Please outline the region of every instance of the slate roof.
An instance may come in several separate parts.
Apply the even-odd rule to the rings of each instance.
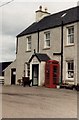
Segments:
[[[0,65],[0,76],[4,75],[3,74],[3,70],[11,64],[13,62],[1,62]]]
[[[61,26],[61,22],[62,20],[61,16],[65,13],[67,13],[65,17],[63,19],[63,23],[64,25],[67,24],[73,23],[79,21],[79,6],[75,7],[62,11],[48,16],[43,18],[43,19],[38,22],[36,22],[31,25],[22,32],[16,36],[18,37],[33,33],[36,33],[38,30],[41,31],[52,28],[56,27]]]
[[[34,56],[35,58],[35,55],[40,62],[42,61],[46,61],[50,60],[50,57],[46,54],[38,53],[34,53],[36,54],[33,54],[29,61],[30,63]]]

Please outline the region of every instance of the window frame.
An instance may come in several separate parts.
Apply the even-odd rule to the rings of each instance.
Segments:
[[[67,28],[67,45],[74,45],[74,26],[70,26],[68,27]],[[70,29],[70,34],[69,32]],[[72,29],[73,29],[73,30],[72,31]]]
[[[50,31],[44,32],[44,48],[50,48]],[[48,44],[47,42],[49,42]],[[46,45],[49,44],[49,45]],[[49,35],[48,34],[49,34]],[[49,37],[48,37],[49,36]],[[47,38],[48,37],[48,38]]]
[[[30,63],[26,63],[25,66],[25,72],[26,70],[25,76],[30,78]]]
[[[27,51],[31,51],[31,36],[27,36]]]
[[[28,63],[27,66],[27,75],[30,79],[30,63]]]
[[[74,79],[74,60],[68,60],[66,61],[66,79],[68,79],[68,80],[73,80]],[[69,73],[70,73],[71,77],[68,77]],[[70,63],[70,66],[68,66],[68,63]],[[67,68],[70,67],[70,69]],[[73,63],[73,65],[72,64]],[[73,67],[72,67],[73,66]],[[72,69],[73,68],[73,69]],[[73,76],[73,77],[72,77]]]

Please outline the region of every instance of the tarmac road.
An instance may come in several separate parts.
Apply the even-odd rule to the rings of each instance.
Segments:
[[[2,93],[2,117],[5,118],[77,118],[77,92],[75,90],[59,89],[52,89],[41,87],[31,87],[25,86],[27,87],[17,86],[3,86]]]

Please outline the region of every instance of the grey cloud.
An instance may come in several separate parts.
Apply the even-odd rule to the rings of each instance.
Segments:
[[[0,61],[11,61],[13,59],[14,60],[16,55],[16,51],[15,53],[16,49],[16,39],[15,41],[14,37],[7,35],[8,36],[5,35],[2,39],[2,45],[0,45]]]
[[[17,3],[15,4],[11,7],[7,8],[3,8],[2,13],[2,31],[4,35],[6,34],[15,35],[19,33],[17,32],[20,32],[25,28],[33,21],[33,16],[34,18],[33,13],[30,17],[29,14],[31,13],[30,9],[28,12],[28,7],[30,6],[26,7],[27,5],[27,3],[23,4],[25,3]]]
[[[2,10],[2,20],[0,20],[0,23],[2,27],[2,29],[0,29],[0,44],[1,42],[0,47],[0,61],[10,61],[15,59],[16,57],[16,42],[15,38],[16,40],[16,35],[18,34],[28,26],[29,26],[29,25],[33,19],[33,16],[28,17],[30,16],[26,14],[30,14],[30,13],[32,10],[30,11],[29,9],[29,13],[27,12],[28,10],[29,4],[27,7],[27,4],[23,3],[14,3],[13,5],[7,6],[3,8],[0,12],[0,14]],[[31,9],[33,9],[32,6]]]

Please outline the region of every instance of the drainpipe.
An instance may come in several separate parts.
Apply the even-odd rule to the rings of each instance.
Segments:
[[[62,85],[63,77],[63,22],[62,20],[61,29],[61,83]]]
[[[65,13],[60,17],[62,18],[61,23],[61,53],[53,53],[53,55],[61,55],[61,85],[63,81],[63,18],[65,17],[66,13]]]
[[[61,85],[63,81],[63,19],[67,14],[68,13],[64,13],[61,17],[62,21],[61,19]]]
[[[38,43],[37,47],[37,51],[39,54],[39,29],[37,35],[38,33],[38,42],[37,45]]]

